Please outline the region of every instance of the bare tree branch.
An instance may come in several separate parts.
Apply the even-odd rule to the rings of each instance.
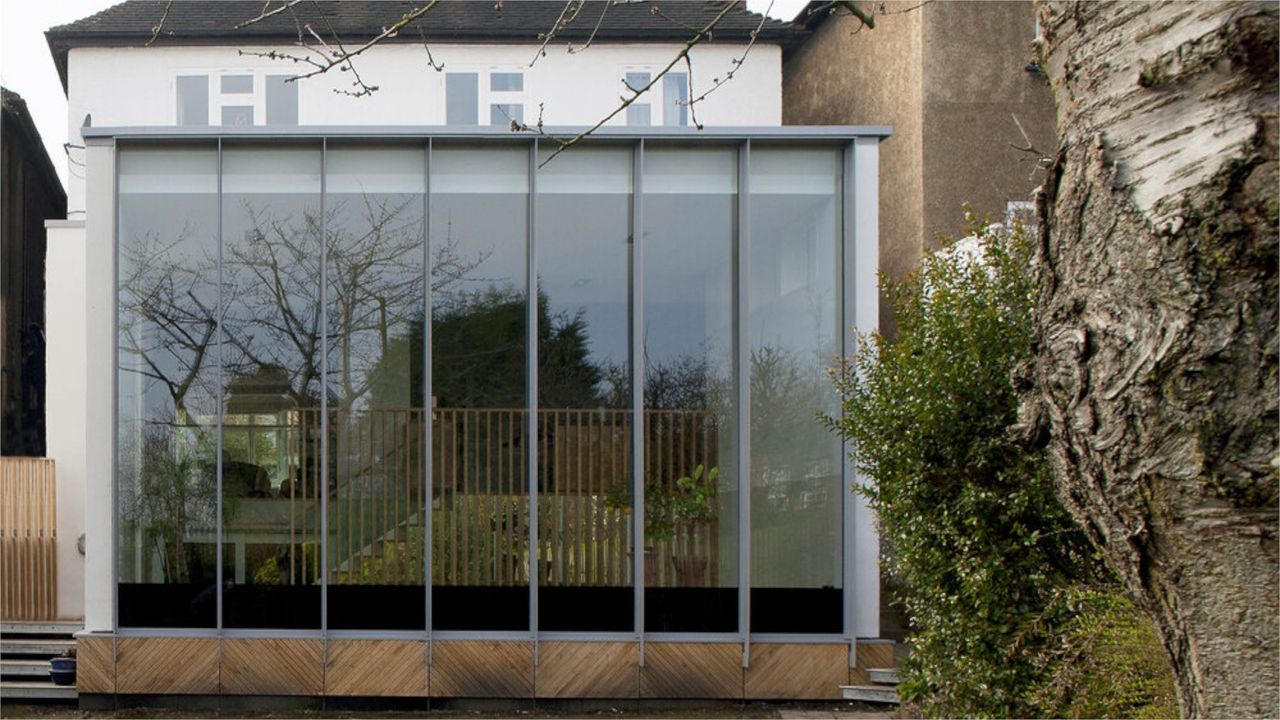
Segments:
[[[535,53],[534,57],[528,65],[532,68],[539,58],[545,56],[547,45],[554,40],[558,33],[574,20],[586,4],[586,0],[567,0],[557,19],[550,30],[545,33],[540,33],[539,37],[542,41]]]
[[[775,0],[771,0],[761,16],[761,20],[755,29],[751,31],[749,42],[741,54],[731,60],[731,68],[723,78],[714,76],[712,87],[697,97],[685,102],[690,109],[693,123],[699,130],[704,127],[696,119],[695,106],[713,92],[734,78],[737,72],[742,66],[747,56],[756,44],[759,34],[767,21],[769,13],[772,9]],[[689,86],[692,96],[693,74],[691,64],[686,56],[686,60],[689,67]]]
[[[149,47],[154,43],[162,31],[173,4],[173,0],[168,0],[164,7],[162,15],[159,21],[152,29],[152,35],[145,45]]]
[[[268,12],[267,8],[272,4],[269,0],[264,5],[262,12],[257,16],[234,26],[234,29],[238,30],[263,21],[268,18],[290,9],[301,2],[303,0],[282,0],[281,6]]]

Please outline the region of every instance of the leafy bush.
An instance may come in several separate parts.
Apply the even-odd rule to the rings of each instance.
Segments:
[[[1005,230],[968,217],[977,243],[970,253],[955,248],[925,258],[920,268],[900,284],[882,277],[881,284],[898,320],[897,340],[890,342],[877,333],[861,338],[859,354],[834,377],[842,399],[842,415],[827,422],[853,443],[856,466],[876,483],[860,488],[878,515],[888,568],[905,589],[901,600],[914,630],[899,692],[907,700],[919,701],[926,713],[951,716],[1030,716],[1039,712],[1030,691],[1043,685],[1047,670],[1038,660],[1041,648],[1028,644],[1026,629],[1041,618],[1061,589],[1098,578],[1098,565],[1085,539],[1056,499],[1045,456],[1020,445],[1007,430],[1016,420],[1017,398],[1010,376],[1016,365],[1031,355],[1033,283],[1029,269],[1030,243],[1020,227]]]
[[[1044,676],[1031,690],[1030,699],[1044,717],[1084,718],[1107,717],[1145,718],[1173,718],[1179,715],[1171,666],[1151,620],[1113,587],[1089,588],[1071,588],[1062,593],[1061,610],[1049,625],[1056,632],[1041,643],[1042,649],[1035,662]]]

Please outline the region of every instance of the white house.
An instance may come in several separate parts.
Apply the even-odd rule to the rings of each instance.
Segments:
[[[73,153],[68,220],[49,224],[49,443],[68,502],[84,507],[84,634],[79,638],[81,698],[133,695],[756,698],[834,697],[879,652],[877,536],[843,448],[816,418],[836,409],[826,370],[877,317],[877,147],[887,128],[781,126],[781,61],[803,32],[722,3],[445,2],[339,68],[294,82],[325,50],[361,48],[417,6],[401,2],[270,3],[264,20],[262,2],[176,3],[134,0],[47,33],[84,151]],[[560,154],[561,142],[605,119],[602,127]]]

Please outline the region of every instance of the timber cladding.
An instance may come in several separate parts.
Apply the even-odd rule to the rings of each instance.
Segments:
[[[641,667],[639,646],[636,642],[540,641],[535,655],[532,641],[378,639],[216,638],[82,636],[78,638],[78,689],[83,694],[300,696],[589,699],[840,699],[840,686],[862,677],[868,667],[892,667],[892,643],[860,642],[857,649],[858,669],[848,668],[849,645],[834,643],[752,643],[748,667],[744,668],[742,644],[730,642],[647,642]]]

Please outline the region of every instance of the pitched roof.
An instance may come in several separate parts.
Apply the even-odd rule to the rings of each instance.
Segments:
[[[311,22],[323,36],[329,27],[346,42],[370,40],[422,3],[399,0],[317,0],[295,4],[287,10],[237,30],[235,26],[258,16],[264,10],[264,0],[223,0],[216,2],[128,0],[91,16],[48,30],[45,36],[66,89],[66,55],[72,47],[155,45],[159,46],[297,43],[300,28]],[[566,7],[566,0],[445,0],[388,42],[421,42],[423,37],[433,42],[540,42],[539,34],[551,30]],[[560,40],[582,43],[594,33],[596,41],[687,42],[695,28],[705,27],[724,7],[723,3],[698,0],[671,0],[667,2],[613,2],[606,0],[588,0],[557,36]],[[791,47],[806,33],[790,24],[767,19],[761,27],[761,16],[738,6],[719,22],[713,35],[716,41],[746,42],[759,26],[759,41]],[[282,0],[266,3],[272,9],[283,5]],[[156,26],[162,29],[152,42]]]

